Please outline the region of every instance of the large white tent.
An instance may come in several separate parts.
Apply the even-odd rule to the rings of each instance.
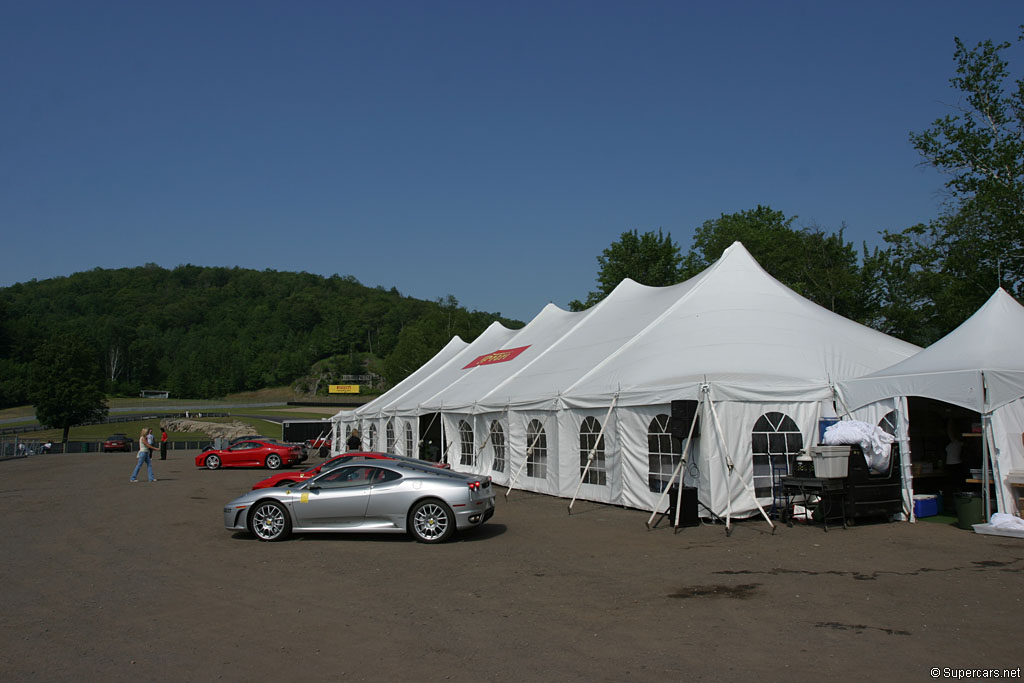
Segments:
[[[1024,308],[1000,287],[978,311],[952,332],[919,353],[888,368],[857,378],[851,378],[840,383],[840,391],[848,407],[855,412],[862,407],[900,397],[918,396],[942,401],[978,412],[982,417],[985,450],[991,454],[999,512],[1015,513],[1016,505],[1009,482],[1010,471],[1024,471],[1024,351]]]
[[[427,420],[439,420],[443,426],[444,456],[454,469],[491,475],[497,484],[546,493],[654,510],[665,482],[680,460],[680,443],[668,437],[672,400],[699,400],[702,435],[691,442],[685,483],[697,486],[702,504],[715,515],[748,515],[771,503],[772,463],[818,440],[818,418],[834,414],[835,382],[870,373],[912,356],[920,349],[839,316],[797,295],[765,272],[740,243],[732,244],[714,264],[692,279],[670,287],[647,287],[626,279],[600,303],[583,312],[566,312],[551,304],[521,330],[510,330],[496,323],[470,344],[455,340],[422,368],[386,394],[356,410],[337,413],[335,444],[354,426],[362,429],[365,447],[420,456],[419,436]]]

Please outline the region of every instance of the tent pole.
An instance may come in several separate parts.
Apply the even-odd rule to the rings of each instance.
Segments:
[[[720,444],[726,459],[728,459],[727,482],[727,491],[729,491],[728,474],[735,472],[735,465],[728,453],[726,446],[724,437],[713,401],[709,398],[709,404]],[[750,482],[743,481],[743,486],[751,495],[758,509],[769,525],[772,529],[773,535],[776,527],[758,500],[755,492]],[[731,535],[731,494],[728,498],[727,519],[727,535]],[[723,459],[723,467],[725,467],[725,462]]]
[[[1002,486],[1002,475],[998,460],[994,457],[995,447],[993,428],[991,420],[991,410],[982,414],[983,448],[983,486],[985,519],[987,523],[991,516],[991,495],[989,491],[989,472],[991,471],[996,492],[997,511],[1002,512],[1008,508],[1005,504]],[[982,372],[983,398],[984,407],[988,407],[988,394],[987,379],[983,370]]]
[[[568,506],[568,514],[571,515],[573,506],[585,479],[586,479],[597,448],[602,441],[604,432],[612,412],[618,399],[618,394],[616,392],[606,414],[597,438],[593,446],[589,451],[586,465],[580,479],[570,503]]]
[[[438,414],[440,415],[440,420],[441,440],[444,447],[441,453],[440,462],[448,462],[448,452],[452,444],[453,443],[447,440],[447,435],[443,415],[443,403],[439,408]]]
[[[896,428],[900,454],[900,459],[903,514],[909,522],[916,523],[916,518],[913,513],[913,483],[910,442],[907,432],[907,424],[909,408],[905,397],[893,397],[893,408],[897,415],[897,423]]]
[[[996,494],[996,504],[997,512],[1001,512],[1007,509],[1004,499],[1002,488],[1002,475],[998,459],[994,457],[995,448],[993,428],[990,413],[983,416],[983,446],[987,452],[987,457],[990,463],[992,478]],[[991,515],[991,501],[985,509],[986,513],[986,522],[988,522]],[[984,490],[988,490],[987,480]]]
[[[987,414],[982,414],[982,437],[983,463],[982,494],[984,517],[986,524],[989,520],[991,503],[990,505],[989,483],[990,465],[989,459]]]
[[[678,527],[682,494],[682,469],[685,465],[687,461],[687,452],[691,447],[693,433],[700,411],[702,400],[699,400],[697,408],[694,414],[694,418],[691,423],[687,438],[687,442],[681,454],[681,458],[667,484],[663,489],[652,513],[646,524],[647,528],[652,529],[651,524],[655,516],[659,514],[658,511],[666,498],[670,495],[670,490],[673,483],[678,476],[680,483],[680,487],[677,497],[675,518],[673,521],[674,526]]]
[[[490,429],[487,429],[487,433],[483,441],[480,445],[476,452],[476,459],[478,460],[484,449],[491,440],[491,434]],[[476,426],[476,421],[478,415],[474,414],[474,429]],[[476,408],[476,404],[474,404],[474,409]]]
[[[846,416],[852,418],[852,414],[850,410],[846,404],[844,399],[837,387],[833,383],[832,388],[834,397],[838,398],[840,403],[843,407]]]
[[[731,498],[728,472],[728,468],[732,466],[731,460],[727,465],[728,455],[723,436],[718,427],[714,406],[709,394],[710,390],[710,385],[706,383],[702,387],[702,392],[707,395],[708,400],[719,441],[719,445],[721,450],[720,459],[722,466],[727,491],[726,522],[726,530],[727,536],[731,536]]]

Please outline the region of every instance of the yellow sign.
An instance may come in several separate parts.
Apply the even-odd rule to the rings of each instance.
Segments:
[[[334,394],[356,394],[360,393],[360,385],[329,385],[329,393]]]

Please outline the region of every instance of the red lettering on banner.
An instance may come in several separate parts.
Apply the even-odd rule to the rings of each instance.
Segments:
[[[468,369],[476,366],[506,362],[512,360],[529,348],[529,345],[505,350],[500,350],[480,356],[469,363],[462,369]]]

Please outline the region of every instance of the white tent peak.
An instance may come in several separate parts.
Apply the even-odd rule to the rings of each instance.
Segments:
[[[999,370],[1024,368],[1024,354],[1021,350],[1024,343],[1024,307],[1000,286],[982,307],[955,329],[920,353],[900,364],[903,369],[913,372],[917,368],[928,368],[941,354],[944,366],[948,369],[968,369]]]
[[[931,397],[982,413],[989,412],[1022,396],[1024,381],[1024,355],[1020,352],[1024,336],[1024,307],[1000,287],[984,305],[952,332],[910,358],[870,374],[843,383],[842,388],[851,409],[882,399],[899,395]]]

